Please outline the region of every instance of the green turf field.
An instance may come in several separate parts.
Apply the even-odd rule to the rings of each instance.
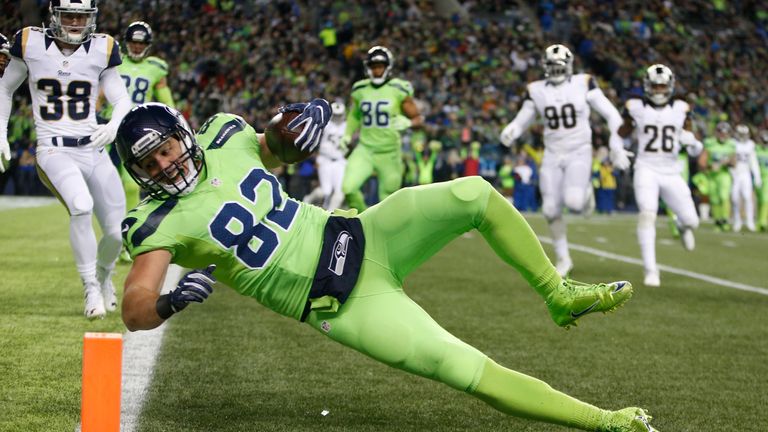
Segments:
[[[764,431],[768,422],[768,327],[765,323],[768,296],[714,285],[662,271],[662,288],[643,288],[641,267],[574,251],[575,277],[587,281],[629,279],[636,283],[636,296],[615,314],[585,317],[579,327],[566,331],[552,324],[542,301],[513,270],[503,265],[477,234],[456,240],[409,279],[405,290],[451,332],[482,350],[503,365],[541,378],[560,390],[600,406],[614,409],[635,405],[649,409],[660,431]],[[470,397],[445,386],[389,368],[334,343],[304,325],[279,316],[230,290],[220,289],[203,305],[193,305],[169,322],[153,382],[137,431],[558,431],[567,429],[505,417]],[[57,205],[40,208],[0,211],[0,266],[3,276],[0,306],[0,431],[73,431],[78,421],[82,336],[86,331],[125,331],[117,315],[90,323],[82,317],[82,293],[68,245],[67,216]],[[659,263],[764,289],[768,287],[768,234],[716,234],[706,225],[697,234],[697,250],[687,254],[659,222]],[[570,242],[638,259],[634,217],[570,219]],[[543,219],[534,215],[530,220],[537,233],[548,235]],[[121,282],[128,268],[121,265],[118,276]]]

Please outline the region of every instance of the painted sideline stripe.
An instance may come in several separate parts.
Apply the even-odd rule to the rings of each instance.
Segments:
[[[121,419],[121,432],[133,432],[138,430],[139,419],[154,372],[154,368],[162,343],[163,336],[167,326],[164,324],[150,331],[126,332],[124,336],[122,390]],[[168,269],[162,289],[163,294],[174,288],[182,275],[183,268],[172,264]]]
[[[713,284],[721,286],[755,293],[764,295],[768,295],[768,289],[735,282],[691,271],[661,264],[658,266],[661,271],[681,275]],[[569,243],[569,248],[571,249],[605,258],[638,265],[642,267],[644,262],[640,259],[625,256],[578,244]],[[552,238],[540,236],[540,241],[544,243],[552,244]]]
[[[123,352],[121,412],[121,432],[134,432],[138,430],[139,419],[150,383],[151,383],[157,356],[161,348],[163,336],[167,326],[163,324],[158,327],[149,331],[127,332],[123,334]],[[172,264],[168,269],[162,291],[166,293],[174,288],[181,276],[184,269]],[[75,431],[80,432],[82,424],[78,423]]]

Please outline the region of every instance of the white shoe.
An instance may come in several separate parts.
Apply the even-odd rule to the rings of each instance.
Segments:
[[[117,300],[114,286],[112,280],[112,272],[108,272],[98,267],[97,272],[97,278],[100,286],[100,290],[106,311],[112,312],[116,310],[117,304]]]
[[[757,230],[755,225],[753,224],[747,224],[747,230],[751,232],[756,232]]]
[[[742,224],[740,223],[734,223],[732,227],[733,232],[740,232],[742,228]]]
[[[572,261],[569,256],[568,258],[560,259],[559,258],[555,266],[557,272],[562,278],[566,278],[572,269],[573,265]]]
[[[681,233],[680,237],[684,248],[688,251],[693,251],[695,248],[695,239],[692,228],[684,228],[686,229],[681,229]]]
[[[98,318],[103,319],[106,314],[103,298],[100,285],[96,281],[84,282],[84,296],[85,306],[84,311],[86,318],[91,320]]]
[[[644,284],[645,286],[654,287],[660,287],[660,275],[658,270],[645,271]]]

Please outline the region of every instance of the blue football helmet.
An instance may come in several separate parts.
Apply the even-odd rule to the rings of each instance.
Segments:
[[[51,0],[49,5],[50,17],[50,29],[54,38],[65,43],[77,45],[88,41],[96,30],[97,0]],[[64,25],[62,21],[62,14],[74,14],[85,15],[85,23],[81,26],[74,26]],[[72,30],[80,30],[77,32],[72,32]]]
[[[656,105],[664,105],[670,100],[674,92],[675,84],[675,78],[671,69],[663,64],[654,64],[647,69],[644,79],[644,90],[646,98]]]
[[[0,54],[3,54],[10,57],[10,51],[11,45],[7,37],[0,33]]]
[[[131,176],[152,198],[164,200],[175,197],[180,197],[192,192],[198,181],[204,162],[204,153],[196,142],[193,131],[180,112],[163,104],[157,103],[148,103],[134,107],[124,118],[117,131],[116,146],[124,167]],[[181,146],[180,155],[171,165],[152,178],[142,167],[141,161],[167,142],[170,137],[176,138]]]
[[[570,50],[565,46],[561,44],[555,44],[546,48],[543,61],[543,65],[546,80],[551,83],[557,85],[565,81],[570,78],[573,72],[573,56]]]
[[[125,29],[122,47],[125,53],[133,60],[138,62],[145,58],[148,53],[153,40],[152,29],[146,22],[140,21],[135,21]],[[147,46],[138,54],[132,52],[128,46],[128,42],[144,43]]]
[[[394,58],[390,50],[382,46],[374,46],[367,51],[367,56],[364,62],[366,73],[373,84],[377,86],[384,84],[388,79],[394,64]],[[371,67],[374,64],[384,64],[386,68],[381,77],[374,77]]]

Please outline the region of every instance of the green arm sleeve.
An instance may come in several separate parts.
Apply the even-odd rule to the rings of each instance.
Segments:
[[[162,103],[171,107],[175,109],[175,106],[170,88],[167,86],[155,90],[155,97],[156,101]]]
[[[345,137],[352,137],[355,131],[359,128],[360,124],[360,111],[357,105],[357,102],[353,100],[353,108],[349,112],[347,116],[346,122]]]

